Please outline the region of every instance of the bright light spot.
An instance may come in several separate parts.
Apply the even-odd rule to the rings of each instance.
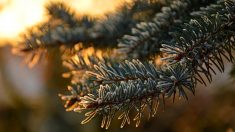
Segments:
[[[44,0],[9,0],[8,5],[6,8],[5,6],[1,12],[0,10],[0,38],[3,39],[13,38],[17,37],[18,34],[23,31],[28,27],[31,26],[40,21],[43,19],[43,6]]]
[[[111,12],[115,11],[116,7],[120,5],[123,2],[128,0],[72,0],[68,3],[70,4],[72,8],[77,9],[75,10],[79,12],[77,13],[93,15],[97,16],[101,16],[106,12]]]
[[[25,29],[34,25],[46,18],[45,15],[45,11],[44,7],[47,2],[50,2],[47,0],[0,0],[0,40],[8,40],[6,41],[16,40],[20,33],[21,33],[26,30]],[[125,0],[114,0],[116,1],[110,0],[68,0],[70,1],[66,1],[66,3],[67,4],[73,9],[79,13],[77,14],[85,14],[98,16],[104,14],[105,12],[114,11],[117,6],[122,2]],[[50,0],[53,1],[60,1],[65,2],[65,1],[63,0]]]

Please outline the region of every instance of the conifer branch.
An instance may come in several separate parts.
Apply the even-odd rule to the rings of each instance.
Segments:
[[[107,65],[112,65],[116,64],[119,60],[119,58],[117,58],[115,54],[111,53],[114,51],[105,51],[105,54],[104,51],[91,51],[94,53],[89,53],[91,49],[90,50],[91,46],[90,48],[80,50],[78,53],[68,59],[64,59],[63,61],[63,65],[68,69],[68,72],[64,73],[63,76],[63,77],[67,78],[71,78],[71,83],[74,84],[78,84],[76,83],[83,84],[88,84],[92,81],[88,81],[90,80],[94,77],[90,76],[87,76],[85,73],[88,71],[94,71],[97,64],[98,65],[99,63],[103,63]],[[89,55],[87,54],[88,52],[89,54]]]
[[[169,55],[162,60],[167,60],[168,64],[160,69],[149,62],[144,63],[137,60],[127,61],[120,63],[111,64],[103,63],[99,63],[95,65],[93,70],[88,72],[87,76],[93,77],[93,83],[98,84],[91,92],[72,100],[71,98],[76,96],[74,94],[70,95],[61,95],[61,98],[72,104],[76,104],[76,108],[72,105],[66,105],[67,109],[76,111],[77,112],[82,112],[86,111],[86,118],[82,122],[83,125],[98,115],[103,116],[101,127],[106,129],[109,127],[112,120],[119,111],[123,113],[117,118],[122,120],[121,127],[131,122],[129,115],[129,112],[134,110],[137,113],[133,120],[136,122],[136,126],[139,126],[144,110],[149,110],[150,116],[155,116],[159,102],[164,102],[166,97],[173,97],[174,102],[176,94],[188,100],[186,89],[194,94],[197,81],[205,83],[200,74],[203,73],[211,82],[212,76],[211,72],[215,72],[212,67],[214,64],[219,70],[223,71],[224,67],[223,57],[230,61],[233,61],[232,49],[234,49],[235,36],[234,32],[235,4],[235,0],[227,0],[224,2],[220,1],[216,4],[201,9],[201,11],[191,13],[195,18],[182,25],[182,30],[172,33],[173,39],[167,44],[163,44],[161,50],[163,53]]]
[[[126,123],[130,123],[129,111],[134,109],[137,113],[134,119],[136,122],[136,126],[138,126],[143,115],[143,112],[147,106],[151,116],[155,116],[159,102],[162,101],[164,103],[166,95],[170,98],[173,94],[174,96],[173,100],[177,91],[179,91],[179,97],[183,96],[187,99],[185,89],[187,89],[194,93],[194,81],[192,77],[191,72],[183,67],[179,66],[173,66],[168,69],[158,69],[151,63],[143,63],[137,60],[132,61],[126,61],[118,65],[116,64],[112,65],[98,64],[95,68],[95,72],[88,72],[90,75],[95,77],[94,82],[99,84],[97,91],[93,91],[93,93],[89,93],[84,96],[79,96],[79,100],[73,102],[77,106],[69,105],[72,107],[67,107],[68,111],[72,109],[77,112],[88,111],[86,114],[87,118],[81,122],[84,124],[88,122],[97,115],[102,115],[103,117],[101,127],[108,128],[113,117],[114,118],[118,111],[122,111],[124,113],[119,116],[119,119],[123,119],[121,126],[122,128]],[[61,95],[62,99],[68,100],[66,101],[71,103],[71,98],[75,96]]]
[[[207,1],[203,1],[203,2],[199,0],[195,1],[183,0],[172,0],[168,6],[162,7],[161,12],[157,13],[153,19],[149,22],[143,22],[139,23],[133,28],[132,29],[131,35],[124,35],[119,41],[119,51],[122,53],[127,54],[133,58],[146,58],[152,55],[157,55],[155,54],[159,53],[159,49],[161,46],[161,42],[163,39],[170,38],[169,33],[172,29],[181,23],[182,23],[182,18],[186,16],[187,16],[188,13],[194,9],[196,9],[199,5],[203,5],[208,3]],[[209,1],[212,2],[214,1]]]
[[[107,14],[105,19],[90,19],[86,16],[76,20],[73,13],[62,4],[54,6],[56,5],[51,4],[52,7],[47,7],[49,13],[54,16],[47,22],[34,27],[28,31],[28,33],[24,35],[24,41],[20,42],[19,46],[15,48],[18,54],[25,54],[37,53],[37,50],[43,50],[46,52],[52,48],[57,48],[62,46],[73,49],[74,45],[79,43],[83,43],[84,48],[85,47],[93,46],[99,48],[115,47],[116,39],[125,33],[127,33],[129,28],[137,21],[133,19],[134,12],[127,6],[122,7],[119,12],[115,13]],[[61,22],[58,22],[53,19],[62,19]],[[67,17],[72,18],[67,20]],[[54,14],[52,12],[55,10]]]
[[[63,3],[61,2],[52,2],[47,5],[46,6],[47,13],[50,17],[51,20],[59,20],[64,22],[62,23],[68,24],[68,26],[72,28],[73,27],[75,26],[80,22],[77,20],[76,13],[73,11]]]
[[[216,73],[212,67],[213,63],[221,72],[224,68],[223,59],[224,56],[228,61],[233,61],[232,51],[235,47],[234,43],[234,39],[235,33],[233,29],[231,30],[232,25],[234,25],[235,19],[235,6],[234,1],[225,1],[225,5],[224,2],[218,2],[218,4],[209,6],[205,9],[202,10],[208,12],[207,14],[198,12],[196,14],[200,13],[202,15],[199,17],[194,18],[196,19],[191,19],[189,23],[185,23],[182,27],[183,30],[176,33],[174,37],[174,41],[169,44],[163,44],[161,51],[169,55],[169,56],[162,59],[171,63],[175,63],[179,62],[186,65],[192,69],[197,75],[199,81],[205,84],[204,80],[202,78],[199,73],[203,73],[207,78],[210,83],[212,80],[212,73],[210,72]]]

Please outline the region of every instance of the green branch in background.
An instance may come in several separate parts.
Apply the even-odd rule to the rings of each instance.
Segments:
[[[72,28],[73,27],[75,27],[78,23],[79,25],[79,22],[77,18],[76,13],[74,12],[68,7],[63,3],[59,2],[55,2],[57,3],[50,3],[46,6],[47,14],[52,18],[50,19],[63,21],[63,23],[68,24],[68,26]]]
[[[47,49],[57,48],[62,46],[68,49],[74,49],[75,44],[82,43],[84,47],[88,47],[93,46],[97,48],[103,49],[116,47],[117,39],[123,35],[129,32],[131,27],[138,21],[134,17],[135,14],[143,9],[148,9],[147,7],[153,8],[151,3],[146,1],[142,1],[137,0],[134,4],[126,4],[120,7],[119,8],[119,12],[110,13],[105,15],[105,19],[91,18],[87,16],[83,16],[80,18],[76,17],[76,13],[74,12],[68,7],[63,3],[50,3],[47,7],[48,14],[50,17],[48,21],[32,28],[24,36],[23,42],[20,42],[19,46],[16,49],[18,54],[25,54],[29,56],[35,56],[37,58],[41,58],[41,54],[37,55],[38,50],[46,52],[49,50]],[[29,62],[34,60],[34,57],[32,57]]]

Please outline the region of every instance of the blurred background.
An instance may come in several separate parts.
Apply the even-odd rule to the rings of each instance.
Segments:
[[[105,131],[100,128],[100,119],[96,119],[85,125],[79,124],[83,118],[83,114],[71,112],[66,112],[63,107],[63,103],[58,96],[59,93],[64,93],[70,80],[62,78],[61,74],[66,71],[61,63],[59,54],[49,55],[47,62],[41,62],[32,68],[28,68],[23,62],[23,58],[12,54],[11,47],[17,44],[20,39],[20,34],[30,27],[42,21],[48,17],[45,14],[44,6],[47,0],[0,0],[0,132],[81,132],[88,132]],[[143,121],[139,128],[135,128],[134,123],[122,129],[119,129],[120,121],[116,120],[113,121],[108,131],[117,132],[134,131],[138,132],[143,131],[159,131],[190,132],[207,131],[218,132],[222,131],[227,132],[235,132],[235,87],[232,75],[233,69],[231,64],[226,63],[226,69],[225,73],[219,73],[213,77],[213,83],[207,87],[199,85],[196,91],[196,96],[191,95],[188,101],[181,100],[177,101],[173,104],[171,100],[166,103],[166,109],[160,108],[157,117]],[[69,0],[68,3],[78,11],[96,17],[101,17],[106,12],[110,12],[115,11],[115,7],[122,3],[122,0],[117,0],[113,1],[107,0]]]

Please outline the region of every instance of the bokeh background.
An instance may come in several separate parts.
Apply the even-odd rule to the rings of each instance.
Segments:
[[[49,1],[43,0],[0,0],[0,132],[86,132],[107,131],[100,128],[100,119],[98,118],[85,125],[79,124],[83,118],[83,114],[71,112],[66,112],[63,107],[63,103],[58,96],[59,93],[64,93],[70,80],[62,78],[61,74],[65,72],[65,68],[61,64],[59,52],[48,56],[48,60],[43,61],[32,68],[28,68],[23,62],[23,58],[12,54],[11,50],[20,40],[20,34],[30,27],[42,21],[48,17],[45,14],[44,5]],[[235,132],[235,83],[231,73],[233,65],[226,62],[226,69],[225,73],[219,73],[213,77],[213,83],[207,86],[198,86],[196,92],[196,96],[191,95],[189,101],[179,100],[173,104],[171,100],[167,101],[166,110],[160,107],[157,117],[150,119],[144,119],[139,128],[135,128],[134,123],[122,129],[119,128],[120,120],[114,120],[111,125],[108,131],[115,132],[136,131],[134,132],[149,131],[153,131],[196,132],[200,131],[225,132]],[[69,0],[68,4],[81,13],[88,14],[95,17],[101,17],[106,12],[113,12],[117,6],[122,3],[122,0]]]

